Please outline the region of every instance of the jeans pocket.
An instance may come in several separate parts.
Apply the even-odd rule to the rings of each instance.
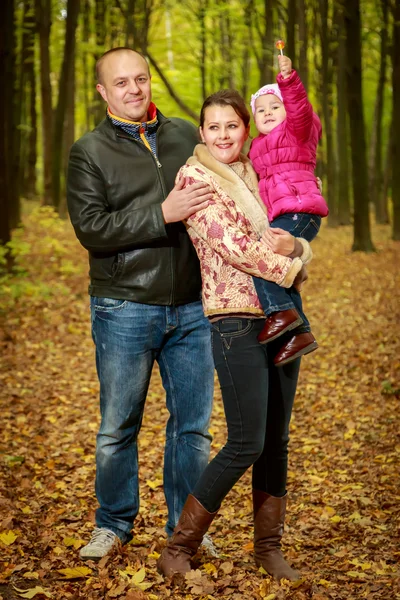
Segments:
[[[105,298],[94,296],[91,299],[92,305],[95,311],[108,312],[122,309],[122,308],[128,304],[128,300],[115,299],[111,298]]]
[[[231,346],[234,339],[240,338],[245,336],[253,329],[254,323],[254,319],[232,318],[222,319],[211,324],[214,330],[219,336],[225,347],[229,349]]]
[[[305,239],[309,242],[313,241],[319,231],[321,222],[321,218],[318,216],[308,218],[304,224],[304,227],[301,228],[301,222],[299,227],[300,231],[296,231],[295,237],[300,237]]]

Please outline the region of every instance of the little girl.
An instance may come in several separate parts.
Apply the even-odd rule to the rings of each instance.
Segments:
[[[315,175],[317,145],[322,133],[321,123],[308,99],[306,91],[288,56],[278,55],[280,71],[277,77],[277,83],[264,86],[251,96],[251,107],[259,135],[252,141],[249,157],[259,177],[259,189],[261,197],[266,206],[271,228],[263,239],[273,249],[271,238],[282,230],[289,231],[292,235],[312,241],[318,233],[322,217],[328,216],[328,207],[319,189]],[[290,336],[284,344],[275,360],[275,364],[283,365],[300,356],[316,350],[318,345],[310,329],[309,323],[301,308],[301,301],[295,288],[287,290],[276,284],[254,277],[257,293],[267,318],[265,326],[258,337],[260,343],[267,343],[290,331]]]

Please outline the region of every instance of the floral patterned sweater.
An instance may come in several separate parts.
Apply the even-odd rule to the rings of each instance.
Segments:
[[[196,249],[200,262],[202,278],[202,295],[204,311],[207,316],[244,313],[260,317],[264,314],[253,284],[252,276],[261,277],[285,287],[290,287],[303,264],[312,258],[310,247],[305,240],[300,240],[303,246],[303,254],[301,258],[292,259],[276,254],[260,241],[260,237],[268,226],[268,222],[264,205],[259,197],[257,177],[249,161],[244,155],[240,155],[240,161],[231,166],[223,164],[213,158],[205,146],[201,144],[195,147],[194,154],[180,170],[176,179],[184,177],[187,185],[197,182],[205,182],[212,188],[213,197],[207,208],[197,212],[186,220],[186,227]]]

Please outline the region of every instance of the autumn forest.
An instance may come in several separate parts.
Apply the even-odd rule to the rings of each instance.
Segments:
[[[153,600],[168,598],[180,600],[391,600],[400,599],[399,505],[400,297],[399,285],[400,224],[400,0],[3,0],[0,27],[0,157],[0,450],[0,600],[23,598]],[[252,562],[250,472],[232,489],[210,531],[219,555],[212,558],[203,549],[197,557],[196,569],[185,577],[165,580],[157,573],[156,561],[165,543],[165,504],[162,475],[164,429],[168,414],[158,370],[154,370],[139,441],[141,504],[133,539],[119,555],[88,563],[79,562],[78,553],[91,531],[96,501],[93,488],[99,390],[90,331],[87,254],[77,241],[69,221],[66,200],[66,171],[71,144],[105,118],[105,104],[96,90],[95,63],[104,51],[126,45],[146,55],[152,75],[153,100],[164,115],[185,118],[197,125],[202,101],[213,91],[235,87],[246,100],[263,84],[274,82],[278,71],[276,40],[285,40],[284,53],[291,57],[324,127],[318,151],[317,171],[330,211],[313,246],[314,257],[301,295],[320,349],[303,359],[291,428],[288,489],[290,496],[284,544],[285,554],[301,573],[299,582],[275,581]],[[225,443],[226,427],[220,391],[216,381],[211,429],[213,454]]]

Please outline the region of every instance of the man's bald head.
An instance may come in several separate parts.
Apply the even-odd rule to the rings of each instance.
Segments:
[[[118,47],[109,50],[102,55],[96,62],[96,75],[98,83],[102,85],[104,80],[103,73],[105,64],[110,58],[114,57],[118,54],[129,54],[131,53],[139,57],[141,57],[146,64],[148,74],[150,74],[149,66],[145,57],[143,54],[128,47]]]

